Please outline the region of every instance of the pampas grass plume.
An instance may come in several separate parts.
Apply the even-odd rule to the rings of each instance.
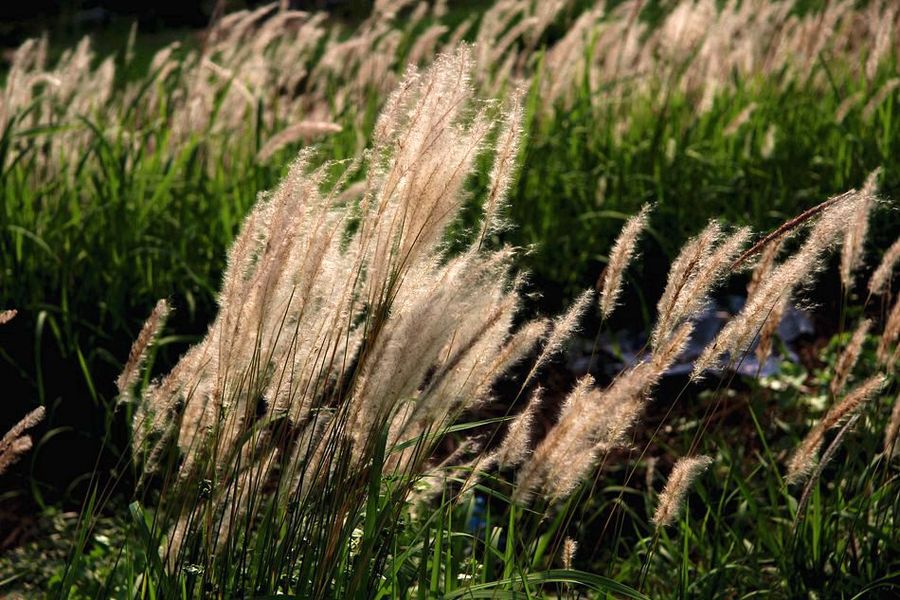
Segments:
[[[788,469],[786,479],[789,484],[802,482],[811,474],[816,464],[817,455],[827,432],[856,414],[865,404],[869,400],[881,390],[886,380],[885,375],[879,374],[870,378],[855,388],[838,404],[831,409],[820,422],[816,424],[799,445],[788,462]]]
[[[887,249],[880,263],[871,276],[868,287],[870,294],[875,295],[880,294],[885,292],[887,288],[896,264],[900,258],[900,237]]]
[[[898,450],[897,446],[898,436],[900,436],[900,394],[896,397],[891,414],[885,433],[884,448],[884,453],[891,455],[896,454]]]
[[[0,439],[0,476],[4,473],[8,468],[19,460],[32,446],[31,438],[23,434],[43,420],[46,413],[44,406],[40,406],[27,414]]]
[[[836,362],[834,372],[835,374],[830,387],[832,394],[836,395],[842,391],[852,371],[858,360],[863,344],[872,324],[872,320],[866,319],[857,327],[844,351],[840,354]]]
[[[518,465],[528,456],[535,415],[542,402],[542,390],[539,386],[533,393],[526,407],[509,425],[506,436],[496,453],[496,463],[501,467],[510,467]]]
[[[157,337],[170,312],[170,307],[166,299],[160,299],[155,306],[132,345],[128,359],[116,382],[118,390],[121,395],[127,395],[136,382],[141,368],[146,358],[146,354],[149,347]]]
[[[659,498],[658,505],[651,522],[658,528],[669,526],[677,519],[681,511],[689,488],[699,475],[706,470],[713,461],[709,456],[702,455],[693,457],[680,458],[675,465]]]
[[[875,204],[874,194],[877,186],[877,178],[881,169],[876,169],[867,178],[863,188],[860,193],[861,199],[854,214],[848,223],[841,254],[840,271],[842,283],[846,289],[850,289],[853,283],[852,274],[862,261],[864,244],[868,232],[869,222],[869,215]]]
[[[625,270],[633,259],[636,253],[636,245],[641,234],[646,227],[650,210],[650,205],[644,205],[639,213],[629,218],[615,242],[609,256],[609,260],[601,287],[599,302],[600,310],[604,319],[608,318],[616,306],[616,301],[621,291],[623,274]]]
[[[900,297],[895,302],[887,318],[879,343],[876,354],[880,363],[886,365],[892,370],[895,366],[890,362],[891,355],[889,351],[890,347],[900,339]]]

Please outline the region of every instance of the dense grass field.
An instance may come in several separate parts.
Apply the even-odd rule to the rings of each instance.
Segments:
[[[24,43],[0,76],[0,312],[0,354],[0,431],[11,431],[0,443],[0,596],[80,598],[456,597],[889,597],[900,589],[898,336],[900,149],[900,11],[887,2],[613,2],[500,0],[484,3],[378,2],[364,20],[266,6],[224,14],[202,31],[58,44],[45,37]]]

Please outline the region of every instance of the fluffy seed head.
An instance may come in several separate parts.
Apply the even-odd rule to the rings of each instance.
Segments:
[[[9,430],[0,441],[0,476],[32,448],[31,438],[24,433],[39,423],[44,419],[46,412],[44,407],[40,406],[30,412]]]
[[[861,322],[851,337],[849,342],[844,350],[839,356],[835,365],[834,377],[830,386],[832,394],[836,395],[842,391],[853,369],[857,362],[867,334],[872,324],[872,320],[866,319]]]
[[[796,449],[789,461],[786,479],[789,484],[798,483],[806,479],[814,469],[818,453],[825,438],[825,434],[831,429],[839,425],[854,415],[873,397],[881,390],[886,380],[884,375],[878,374],[868,379],[846,395],[844,399],[830,410],[820,422],[815,425]]]
[[[170,312],[169,303],[164,299],[160,299],[155,306],[132,345],[128,359],[121,373],[117,379],[116,384],[120,395],[125,396],[130,393],[136,382],[143,364],[146,359],[146,354],[149,347],[157,337]]]
[[[900,393],[895,400],[892,411],[885,433],[884,452],[889,455],[897,454],[900,449],[898,446],[898,436],[900,436]]]
[[[895,266],[900,259],[900,238],[897,238],[884,254],[882,259],[878,266],[873,273],[868,284],[869,293],[874,295],[884,293],[887,289]]]
[[[860,199],[855,212],[847,224],[841,256],[840,271],[842,282],[847,290],[853,285],[852,274],[862,261],[863,255],[863,249],[868,230],[869,215],[875,204],[874,194],[877,187],[877,178],[881,169],[876,169],[868,177],[860,194]]]
[[[650,205],[644,205],[639,213],[629,218],[615,242],[611,251],[601,287],[599,302],[601,314],[604,319],[609,317],[615,307],[616,302],[621,290],[623,273],[635,256],[637,243],[641,234],[646,227],[650,210]]]
[[[685,457],[678,460],[673,469],[659,498],[658,506],[652,519],[653,524],[658,528],[669,526],[677,519],[682,509],[688,490],[697,477],[712,464],[712,457],[702,455],[693,457]]]

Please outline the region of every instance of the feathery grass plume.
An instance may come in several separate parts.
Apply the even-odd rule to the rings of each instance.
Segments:
[[[407,55],[407,62],[412,65],[419,65],[431,57],[434,53],[434,49],[439,43],[441,38],[449,29],[445,26],[436,24],[431,26],[418,38],[410,49]]]
[[[697,456],[680,458],[676,463],[659,497],[657,508],[652,519],[653,526],[660,528],[673,524],[680,514],[689,488],[697,478],[701,474],[712,464],[713,460],[708,456],[703,455]]]
[[[588,289],[583,291],[565,313],[554,320],[552,329],[541,353],[536,360],[521,386],[523,390],[538,370],[552,358],[556,353],[560,351],[579,326],[579,321],[589,306],[593,297],[593,291]]]
[[[758,263],[752,272],[752,276],[747,288],[747,298],[752,297],[760,286],[770,275],[774,269],[777,255],[780,250],[785,238],[783,237],[772,240],[764,249]],[[771,354],[774,336],[781,321],[787,302],[779,302],[773,309],[762,326],[756,350],[757,361],[761,365],[765,364]]]
[[[836,361],[834,368],[834,376],[831,382],[830,387],[831,393],[836,396],[843,390],[851,373],[857,362],[867,335],[873,322],[869,319],[865,319],[858,326],[852,335],[847,345]]]
[[[657,323],[651,335],[651,342],[654,347],[668,336],[675,327],[675,310],[678,304],[682,291],[689,281],[695,278],[702,262],[711,255],[714,245],[722,237],[721,227],[717,221],[711,221],[701,234],[689,240],[683,247],[670,268],[666,286],[657,305]]]
[[[637,243],[641,234],[646,227],[651,208],[649,204],[645,204],[639,213],[629,218],[622,229],[611,250],[600,293],[599,304],[601,313],[604,319],[608,318],[616,306],[616,301],[621,291],[623,273],[635,256]]]
[[[900,437],[900,393],[894,402],[892,412],[885,431],[884,450],[885,454],[890,455],[896,455],[900,449],[898,446],[898,437]]]
[[[848,222],[844,236],[841,256],[840,269],[841,280],[846,289],[850,289],[853,284],[852,275],[862,261],[864,245],[869,225],[869,215],[875,204],[874,194],[877,188],[877,178],[881,169],[877,169],[868,176],[860,194],[860,198],[856,212]]]
[[[121,397],[128,397],[136,382],[145,361],[148,348],[155,340],[159,334],[170,312],[170,307],[166,299],[160,299],[155,306],[132,345],[128,358],[116,382],[117,388]]]
[[[530,448],[533,425],[535,416],[542,402],[543,389],[539,385],[534,391],[528,403],[524,409],[509,425],[506,434],[495,455],[497,465],[503,468],[511,467],[519,465],[527,458]]]
[[[17,310],[13,309],[9,309],[0,311],[0,325],[3,325],[11,321],[17,314]]]
[[[332,164],[310,171],[309,152],[302,152],[276,190],[260,196],[229,251],[217,315],[203,340],[188,351],[168,375],[145,390],[133,424],[136,456],[147,456],[145,472],[170,451],[181,455],[161,520],[179,523],[168,557],[177,561],[185,549],[176,540],[192,538],[187,523],[201,523],[202,535],[227,541],[238,516],[252,522],[262,496],[309,505],[338,481],[365,481],[380,439],[388,445],[379,468],[409,482],[425,472],[434,441],[456,416],[488,400],[495,380],[526,354],[547,331],[547,320],[532,321],[513,331],[522,278],[510,279],[511,248],[483,252],[476,244],[454,256],[446,256],[444,236],[467,200],[465,182],[475,168],[475,158],[486,150],[502,153],[504,148],[493,145],[486,104],[475,101],[471,52],[465,48],[439,58],[428,71],[410,71],[379,116],[372,148],[336,185],[324,185]],[[540,361],[558,350],[591,300],[589,290],[568,314],[558,320]],[[367,176],[360,203],[342,203],[343,183],[362,170]],[[207,479],[218,483],[203,503],[189,501],[193,484]],[[354,488],[346,510],[362,511],[368,487]],[[269,480],[278,480],[273,492],[244,493]],[[472,465],[476,472],[493,464],[493,454]],[[522,460],[511,449],[505,460]],[[510,141],[501,134],[496,144]]]
[[[900,340],[900,297],[898,297],[889,313],[876,351],[876,355],[881,364],[885,365],[892,371],[896,366],[890,360],[890,347],[895,344]]]
[[[785,237],[779,237],[766,244],[755,267],[752,272],[750,281],[747,287],[747,297],[753,296],[762,283],[768,278],[774,270],[778,254],[784,244]]]
[[[301,121],[283,129],[277,134],[269,138],[257,154],[256,159],[261,162],[266,161],[283,148],[298,141],[308,142],[321,136],[342,131],[342,127],[338,124],[326,121]]]
[[[578,543],[573,539],[569,537],[566,537],[563,544],[562,553],[562,563],[564,569],[571,569],[575,555],[577,551]]]
[[[488,233],[502,229],[504,225],[499,215],[505,204],[515,175],[516,161],[520,147],[522,132],[523,110],[522,101],[525,91],[523,86],[514,91],[510,100],[510,108],[503,116],[498,138],[496,145],[497,151],[489,178],[489,190],[484,206],[484,214],[480,238],[482,242]]]
[[[556,423],[517,474],[514,500],[522,503],[538,492],[552,502],[568,496],[596,465],[600,456],[624,444],[628,433],[645,407],[649,393],[682,351],[690,337],[693,325],[685,323],[648,359],[622,372],[605,391],[594,388],[594,379],[588,375],[580,379],[564,401]]]
[[[774,338],[788,305],[787,298],[776,303],[763,323],[761,327],[755,352],[760,369],[767,362],[772,352]]]
[[[889,289],[889,284],[894,268],[900,258],[900,238],[898,238],[888,249],[884,254],[881,261],[878,266],[872,274],[868,285],[869,293],[872,295],[882,294]]]
[[[24,434],[44,419],[46,412],[44,407],[40,406],[30,412],[9,430],[0,441],[0,476],[13,464],[32,448],[31,438]]]
[[[886,380],[885,375],[879,374],[871,377],[849,392],[842,401],[830,409],[822,419],[811,430],[795,450],[789,461],[786,479],[790,485],[804,481],[815,467],[817,456],[827,432],[858,412],[869,400],[881,391]]]
[[[704,372],[718,364],[721,357],[727,353],[735,360],[748,349],[773,311],[781,304],[789,302],[795,290],[821,268],[824,254],[837,242],[849,219],[855,215],[861,199],[860,194],[848,193],[840,196],[838,201],[830,203],[820,214],[807,239],[798,251],[782,263],[748,300],[741,312],[726,323],[713,342],[705,348],[696,361],[692,374],[692,379],[698,379]]]
[[[700,235],[688,242],[671,267],[666,287],[658,305],[657,323],[651,335],[651,341],[654,347],[662,345],[682,323],[695,317],[704,308],[710,290],[731,272],[729,268],[748,241],[751,233],[749,228],[740,228],[717,245],[722,236],[721,227],[713,221]]]

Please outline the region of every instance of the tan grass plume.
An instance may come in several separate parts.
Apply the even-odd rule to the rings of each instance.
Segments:
[[[0,476],[32,448],[32,439],[24,433],[39,423],[44,419],[46,412],[44,407],[40,406],[30,412],[9,430],[0,441]]]
[[[900,261],[900,238],[897,238],[884,254],[881,261],[878,266],[872,274],[868,285],[869,293],[873,295],[881,294],[888,290],[889,285],[893,271],[898,261]]]
[[[646,227],[650,211],[650,205],[644,205],[638,214],[629,218],[622,229],[611,250],[600,290],[599,303],[601,314],[604,319],[608,318],[616,306],[616,301],[621,291],[623,274],[637,252],[637,243],[640,236]]]
[[[787,482],[791,484],[802,482],[810,475],[815,467],[818,453],[824,441],[826,432],[839,425],[854,415],[883,388],[886,379],[884,375],[879,374],[871,377],[849,392],[842,401],[833,407],[810,431],[796,449],[789,460],[786,478]]]
[[[834,376],[830,384],[830,388],[833,395],[839,394],[843,389],[858,360],[867,335],[873,322],[869,319],[865,319],[858,326],[852,335],[847,345],[836,361],[834,369]]]
[[[673,468],[671,473],[659,498],[657,508],[651,522],[658,528],[666,527],[674,523],[679,516],[689,489],[692,484],[713,462],[712,457],[702,455],[700,456],[684,457],[678,460]]]

